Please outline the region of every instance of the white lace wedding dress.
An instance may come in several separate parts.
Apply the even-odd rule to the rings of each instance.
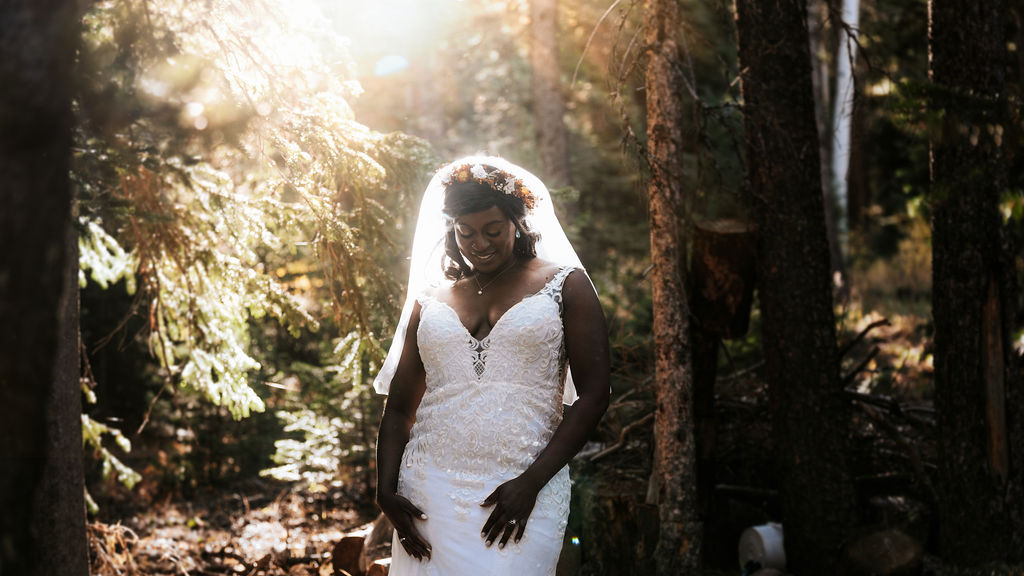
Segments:
[[[417,339],[426,375],[426,388],[402,459],[398,491],[427,513],[428,521],[417,521],[418,528],[432,547],[432,558],[421,562],[406,554],[395,534],[391,575],[504,576],[553,576],[561,548],[569,509],[570,487],[568,467],[562,468],[540,492],[520,543],[510,539],[504,549],[486,546],[480,532],[492,509],[479,504],[500,484],[521,474],[548,442],[561,420],[566,360],[564,350],[561,287],[573,267],[564,267],[538,292],[521,300],[503,315],[483,340],[474,339],[448,304],[428,296],[420,296],[421,313]]]

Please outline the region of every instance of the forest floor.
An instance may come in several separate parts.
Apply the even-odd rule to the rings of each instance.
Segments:
[[[173,575],[177,576],[220,575],[335,575],[330,560],[333,547],[344,535],[366,533],[374,516],[365,503],[359,503],[343,493],[308,493],[271,481],[248,481],[244,486],[207,493],[193,499],[169,498],[145,507],[139,502],[122,502],[116,511],[105,512],[103,516],[114,516],[126,519],[115,523],[92,522],[89,527],[90,551],[93,576]]]

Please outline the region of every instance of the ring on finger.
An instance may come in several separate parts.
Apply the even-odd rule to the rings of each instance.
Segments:
[[[513,527],[517,525],[517,520],[513,519],[512,519],[507,522],[507,524],[508,526]]]

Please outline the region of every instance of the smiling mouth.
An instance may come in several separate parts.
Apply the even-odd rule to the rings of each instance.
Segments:
[[[496,254],[496,252],[492,252],[485,255],[478,254],[474,254],[474,258],[481,261],[488,261],[493,258]]]

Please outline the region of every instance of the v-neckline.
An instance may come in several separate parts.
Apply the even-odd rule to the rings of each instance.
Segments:
[[[457,311],[448,303],[433,296],[427,296],[432,300],[444,306],[453,316],[467,337],[473,340],[477,345],[477,349],[481,349],[486,348],[485,342],[488,342],[506,316],[523,303],[530,299],[541,295],[563,270],[563,268],[559,268],[552,277],[541,288],[534,292],[524,296],[517,302],[504,311],[498,319],[491,327],[487,335],[480,339],[476,338],[470,331],[463,322]]]

